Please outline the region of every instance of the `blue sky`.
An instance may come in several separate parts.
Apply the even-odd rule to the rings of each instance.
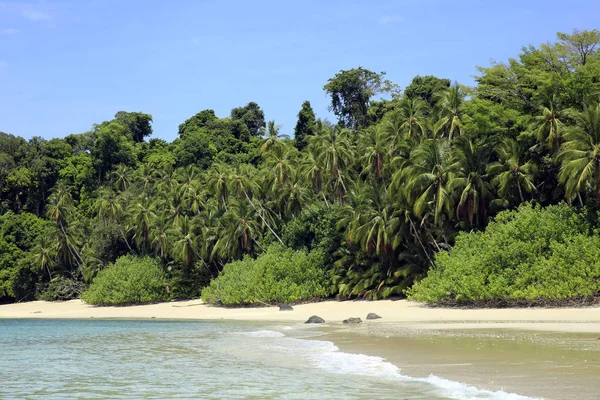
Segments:
[[[213,108],[219,117],[227,116],[232,108],[254,101],[264,110],[266,118],[282,125],[282,133],[292,133],[303,100],[310,100],[318,116],[332,119],[327,110],[328,100],[321,87],[340,70],[361,66],[377,71],[386,71],[388,78],[405,88],[414,76],[431,74],[471,85],[477,65],[489,65],[491,59],[501,61],[517,55],[523,45],[553,41],[556,32],[599,28],[600,0],[494,1],[482,0],[448,1],[435,0],[329,1],[192,1],[124,0],[0,1],[0,130],[29,138],[36,136],[51,138],[89,130],[93,124],[111,119],[118,110],[152,113],[154,120],[154,137],[173,140],[180,123],[202,109]]]

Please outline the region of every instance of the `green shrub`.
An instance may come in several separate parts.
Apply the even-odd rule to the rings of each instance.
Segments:
[[[167,300],[166,285],[166,278],[160,260],[149,257],[136,257],[128,255],[119,258],[112,264],[100,271],[88,289],[80,296],[86,303],[100,306],[115,305],[141,304]]]
[[[247,256],[242,260],[232,262],[226,265],[220,275],[215,279],[202,292],[202,299],[207,302],[228,305],[242,305],[262,303],[291,302],[328,296],[325,273],[323,269],[324,256],[321,251],[315,251],[308,253],[302,250],[285,249],[277,245],[271,245],[266,252],[255,259]]]
[[[82,282],[72,280],[62,276],[57,276],[52,279],[38,296],[39,300],[52,301],[61,301],[75,299],[79,297],[84,287]]]
[[[590,296],[600,292],[600,238],[592,233],[592,229],[585,214],[565,204],[543,208],[528,204],[520,206],[518,210],[500,213],[484,232],[458,234],[454,248],[449,252],[439,253],[435,259],[436,267],[431,269],[426,278],[413,286],[407,293],[410,299],[433,303],[473,303],[495,301],[502,301],[508,304],[523,301],[556,300]]]

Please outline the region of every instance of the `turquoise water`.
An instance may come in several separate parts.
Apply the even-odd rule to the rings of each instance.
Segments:
[[[57,399],[86,398],[219,399],[526,399],[513,394],[483,391],[458,383],[431,376],[427,378],[412,378],[404,375],[393,365],[379,358],[341,352],[319,332],[302,325],[280,325],[232,322],[187,322],[99,320],[0,320],[0,398],[34,398]]]

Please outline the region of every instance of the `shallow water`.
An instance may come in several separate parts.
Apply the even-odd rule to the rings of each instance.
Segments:
[[[377,357],[342,352],[317,331],[302,325],[287,326],[267,324],[228,322],[123,321],[118,320],[0,320],[0,398],[129,398],[278,399],[362,399],[366,397],[380,399],[526,399],[521,396],[500,391],[486,391],[434,376],[414,378],[404,375],[396,366]]]

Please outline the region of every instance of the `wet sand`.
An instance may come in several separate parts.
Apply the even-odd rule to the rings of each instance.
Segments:
[[[430,374],[490,390],[502,390],[522,395],[550,400],[600,400],[600,341],[597,334],[587,333],[569,333],[521,331],[507,329],[483,330],[453,330],[415,329],[400,325],[389,324],[383,325],[364,324],[357,326],[331,326],[327,339],[333,341],[341,351],[379,356],[398,366],[403,374],[415,377],[426,377]]]

